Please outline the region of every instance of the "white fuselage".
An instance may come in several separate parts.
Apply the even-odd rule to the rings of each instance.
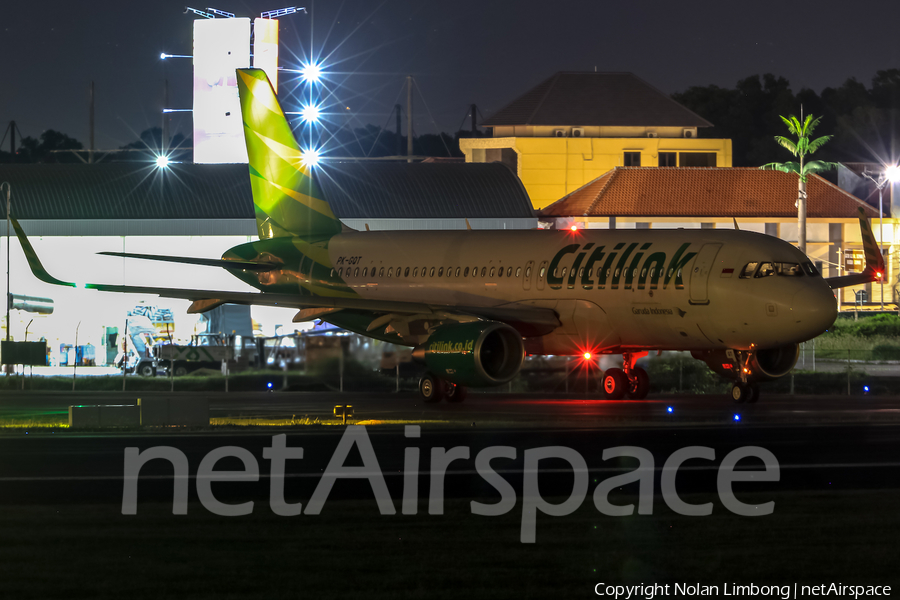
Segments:
[[[453,306],[491,306],[528,305],[554,309],[562,325],[551,334],[525,341],[529,352],[551,354],[621,351],[631,349],[676,349],[680,350],[769,348],[807,340],[827,330],[837,314],[833,293],[822,277],[814,272],[807,257],[790,244],[763,234],[729,230],[583,230],[563,231],[362,232],[337,235],[329,241],[328,253],[337,276],[362,298],[414,302]],[[784,266],[785,274],[741,276],[748,263],[799,266],[801,274]]]

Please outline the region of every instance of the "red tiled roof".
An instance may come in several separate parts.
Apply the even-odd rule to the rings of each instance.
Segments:
[[[540,211],[542,217],[598,216],[717,217],[796,217],[798,178],[793,174],[749,168],[617,167]],[[806,214],[810,218],[851,218],[858,215],[857,208],[862,206],[869,217],[878,217],[878,210],[816,175],[812,175],[807,182],[808,201]]]

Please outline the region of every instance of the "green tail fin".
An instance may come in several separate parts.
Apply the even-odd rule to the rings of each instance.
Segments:
[[[248,151],[251,186],[259,235],[261,239],[296,236],[329,236],[341,232],[342,226],[311,176],[311,168],[302,164],[302,153],[265,72],[260,69],[237,69],[237,75],[246,144]]]

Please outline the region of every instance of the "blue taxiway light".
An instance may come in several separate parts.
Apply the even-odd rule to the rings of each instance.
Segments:
[[[668,413],[672,413],[673,411],[673,407],[669,406],[668,408],[667,406],[667,411]]]
[[[733,416],[734,421],[740,421],[741,419],[741,418],[740,414],[734,414],[734,418]]]

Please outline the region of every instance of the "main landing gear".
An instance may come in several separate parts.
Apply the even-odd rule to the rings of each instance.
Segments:
[[[467,395],[468,391],[466,387],[441,379],[429,372],[420,379],[419,386],[420,395],[425,403],[437,403],[444,399],[448,402],[456,403],[463,402]]]
[[[646,351],[640,352],[623,354],[623,369],[611,368],[604,373],[602,381],[605,394],[608,399],[616,400],[623,398],[626,394],[629,398],[638,400],[646,398],[649,392],[649,376],[645,370],[635,366],[637,360],[647,355]]]

